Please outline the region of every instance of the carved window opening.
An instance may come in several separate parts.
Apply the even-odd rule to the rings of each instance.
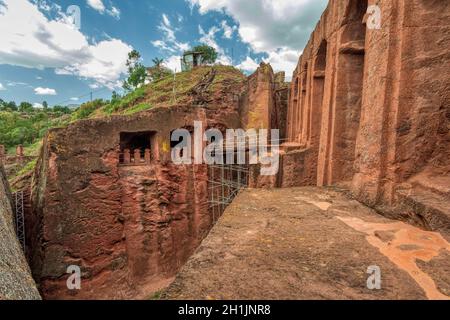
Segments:
[[[154,157],[152,156],[152,152],[155,148],[154,144],[155,138],[156,133],[151,131],[144,132],[124,132],[120,133],[120,156],[119,160],[120,164],[125,165],[149,165]]]

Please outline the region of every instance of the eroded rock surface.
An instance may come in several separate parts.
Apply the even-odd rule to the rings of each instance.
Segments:
[[[2,166],[0,164],[0,300],[28,300],[41,299],[33,279],[27,262],[16,236],[14,224],[11,196],[5,173]]]
[[[383,0],[331,0],[312,34],[293,74],[288,114],[288,142],[284,147],[281,186],[324,185],[346,185],[361,202],[376,207],[388,215],[408,221],[431,230],[440,230],[450,236],[450,194],[448,188],[450,176],[450,98],[449,94],[450,74],[450,58],[448,50],[450,46],[450,1],[401,0],[397,1]],[[381,20],[379,29],[372,24],[375,10],[379,10]]]
[[[405,223],[384,218],[371,209],[349,198],[341,190],[326,188],[304,187],[269,190],[250,189],[241,193],[227,210],[208,236],[182,269],[174,282],[162,295],[163,299],[386,299],[450,299],[449,255],[450,245],[439,233],[424,231]],[[369,276],[368,267],[379,266],[381,273],[381,290],[370,290],[367,285]]]

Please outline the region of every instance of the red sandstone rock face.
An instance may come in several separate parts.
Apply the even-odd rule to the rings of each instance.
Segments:
[[[176,107],[172,109],[156,109],[151,112],[132,117],[116,117],[109,120],[85,121],[70,126],[66,129],[52,130],[47,137],[39,163],[33,193],[34,212],[38,222],[33,235],[35,240],[32,268],[44,297],[48,299],[76,298],[81,299],[104,298],[127,298],[142,297],[164,280],[170,279],[192,253],[207,233],[212,224],[207,203],[207,171],[205,166],[175,166],[170,161],[170,130],[192,125],[194,120],[204,120],[204,127],[216,125],[213,111],[205,108]],[[119,166],[119,144],[120,132],[138,132],[156,131],[154,154],[151,165],[135,166]],[[79,265],[82,270],[82,290],[69,292],[66,287],[66,270],[69,265]],[[228,116],[219,118],[222,126],[233,128],[238,126],[236,108],[230,108]]]
[[[425,1],[421,0],[391,1],[331,0],[301,57],[293,77],[288,114],[288,142],[286,149],[295,149],[306,154],[295,168],[289,160],[285,161],[283,184],[288,186],[309,184],[326,185],[341,183],[352,184],[352,189],[358,199],[370,205],[397,205],[405,197],[396,190],[405,190],[416,195],[415,199],[423,199],[422,191],[431,191],[438,202],[450,203],[450,195],[444,186],[449,183],[450,115],[450,57],[448,51],[450,44],[450,3],[446,1]],[[381,10],[382,25],[380,30],[366,29],[367,6],[377,4]],[[417,176],[423,177],[423,172],[427,172],[428,186],[417,186]],[[432,205],[418,201],[429,211],[436,212]],[[404,215],[421,214],[412,209]],[[447,219],[445,224],[450,224],[450,212],[446,212]],[[312,179],[305,181],[304,176]]]
[[[133,116],[117,116],[110,119],[81,121],[63,129],[52,130],[46,138],[37,166],[33,188],[33,210],[35,223],[30,233],[32,250],[31,265],[44,299],[144,298],[171,279],[194,251],[209,231],[213,223],[208,203],[208,168],[204,165],[175,166],[170,160],[170,135],[172,130],[182,128],[192,129],[194,121],[202,121],[204,129],[213,127],[221,129],[242,127],[241,114],[252,114],[244,126],[257,125],[264,128],[282,123],[286,108],[287,89],[281,74],[275,77],[270,66],[263,64],[244,87],[230,88],[229,92],[211,92],[206,102],[201,91],[206,89],[199,85],[196,100],[198,105],[156,109]],[[124,165],[120,164],[121,132],[152,132],[151,163],[140,165]],[[81,290],[69,291],[66,286],[68,265],[80,265],[82,272]],[[242,99],[238,98],[244,90],[248,93]]]

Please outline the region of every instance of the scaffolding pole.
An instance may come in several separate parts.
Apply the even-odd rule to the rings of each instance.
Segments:
[[[25,228],[24,207],[24,193],[23,191],[19,191],[15,193],[15,224],[17,237],[25,253]]]
[[[248,186],[248,177],[249,171],[247,165],[236,165],[217,164],[208,166],[208,182],[209,190],[208,203],[212,215],[213,223],[216,223],[227,207],[234,199],[238,195],[240,191]]]

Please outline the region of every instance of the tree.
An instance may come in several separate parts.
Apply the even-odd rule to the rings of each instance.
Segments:
[[[17,107],[16,103],[14,101],[10,101],[10,102],[5,104],[6,108],[10,110],[11,111],[17,111],[18,108]]]
[[[127,63],[126,63],[128,70],[128,74],[129,74],[128,78],[124,81],[123,86],[124,90],[130,91],[134,90],[144,84],[147,77],[147,72],[145,66],[140,62],[141,56],[139,52],[133,49],[128,55]]]
[[[71,112],[70,108],[66,106],[61,106],[57,105],[53,107],[53,112],[66,114],[70,114]]]
[[[43,106],[43,110],[46,112],[48,109],[48,103],[45,101],[44,100],[42,104]]]
[[[212,64],[217,60],[218,56],[216,49],[206,44],[200,44],[189,51],[184,53],[186,54],[190,53],[195,52],[201,53],[203,58],[203,63]]]
[[[163,59],[157,57],[153,59],[152,60],[153,64],[154,62],[154,66],[159,67],[161,67],[164,61]]]
[[[115,90],[114,92],[113,90],[111,99],[110,103],[113,104],[118,102],[119,100],[120,102],[121,97]]]
[[[172,71],[163,65],[164,61],[164,60],[159,58],[155,58],[151,60],[154,64],[152,67],[148,68],[148,74],[151,81],[157,81],[166,77],[170,75],[172,75]]]
[[[29,113],[33,111],[33,107],[31,103],[26,102],[22,102],[19,106],[19,112]]]

